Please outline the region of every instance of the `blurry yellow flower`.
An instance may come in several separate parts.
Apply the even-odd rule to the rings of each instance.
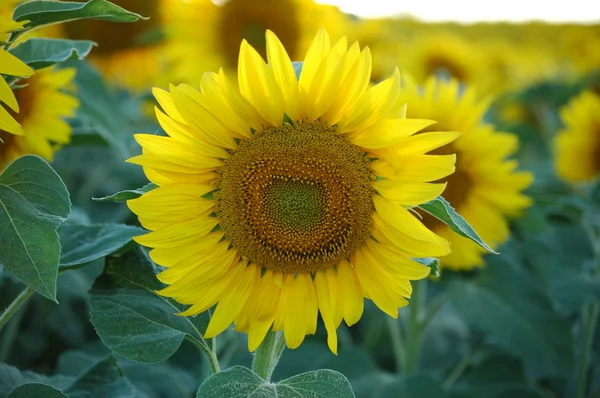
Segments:
[[[456,80],[446,81],[431,77],[426,81],[424,87],[420,88],[410,79],[406,79],[398,100],[408,103],[408,117],[431,118],[439,122],[432,128],[460,132],[461,136],[450,145],[438,149],[427,148],[431,156],[455,153],[457,157],[456,172],[441,181],[447,181],[448,185],[443,195],[474,228],[491,248],[496,248],[508,238],[509,234],[507,216],[517,216],[532,201],[520,192],[530,185],[533,177],[530,173],[517,171],[518,161],[506,159],[516,151],[519,142],[515,135],[495,131],[493,126],[483,123],[483,116],[487,109],[489,103],[477,99],[475,91],[469,88],[461,88]],[[456,270],[469,269],[484,264],[482,257],[485,251],[471,241],[456,234],[447,226],[430,216],[424,216],[425,225],[451,242],[452,253],[441,259],[442,266]]]
[[[11,134],[0,128],[0,159],[0,170],[17,157],[27,154],[35,154],[51,162],[54,153],[60,146],[69,142],[71,134],[71,127],[62,119],[74,116],[78,105],[78,100],[71,95],[61,91],[69,85],[75,74],[75,70],[71,68],[56,70],[51,67],[36,71],[35,75],[27,79],[20,80],[16,83],[25,87],[16,89],[14,93],[21,109],[19,114],[10,112],[17,122],[21,124],[25,135],[18,136]]]
[[[131,23],[119,23],[97,20],[80,20],[59,25],[60,31],[59,36],[74,39],[84,39],[96,42],[98,46],[93,49],[88,59],[101,70],[111,83],[134,90],[139,90],[164,83],[164,61],[162,57],[163,47],[162,43],[164,8],[172,0],[112,0],[112,2],[128,10],[150,18]]]
[[[312,0],[227,0],[221,5],[215,5],[211,0],[187,0],[183,1],[170,1],[168,11],[164,13],[168,19],[168,48],[165,55],[172,65],[171,80],[197,84],[204,72],[222,67],[231,72],[237,67],[240,41],[245,38],[264,58],[266,54],[266,44],[263,33],[267,29],[272,30],[280,39],[293,61],[299,60],[306,51],[314,33],[322,25],[336,38],[342,34],[346,18],[336,7],[317,4]]]
[[[248,333],[249,350],[256,350],[269,330],[283,330],[288,347],[297,348],[308,334],[315,333],[319,311],[327,331],[330,350],[337,352],[337,329],[343,318],[349,326],[361,318],[365,296],[392,317],[398,317],[398,308],[406,305],[412,291],[410,281],[425,278],[430,269],[410,259],[449,254],[448,243],[427,229],[408,209],[439,196],[446,184],[430,183],[454,172],[455,155],[430,156],[423,153],[455,140],[457,133],[413,134],[434,122],[404,118],[404,105],[396,101],[400,87],[399,72],[370,89],[371,52],[355,43],[348,48],[345,36],[331,46],[328,34],[321,28],[307,52],[299,79],[280,40],[269,30],[266,35],[267,64],[246,40],[241,44],[237,84],[228,79],[225,72],[203,74],[200,91],[186,84],[153,90],[162,110],[157,109],[157,118],[168,136],[135,135],[144,152],[128,161],[142,165],[146,176],[159,187],[127,203],[144,227],[152,231],[135,239],[141,244],[153,248],[149,254],[156,263],[168,268],[157,277],[168,286],[158,293],[191,306],[180,315],[195,315],[217,305],[205,335],[213,338],[234,322],[237,330]]]
[[[5,79],[2,75],[21,77],[31,76],[34,72],[31,68],[17,58],[12,55],[0,45],[0,134],[3,132],[21,135],[23,131],[20,125],[14,118],[1,104],[6,104],[15,113],[19,113],[19,105],[11,89]],[[22,24],[13,21],[1,15],[0,16],[0,43],[7,39],[9,32],[22,28]]]
[[[562,179],[574,183],[591,181],[600,175],[600,95],[589,91],[585,91],[572,99],[560,112],[561,119],[564,126],[558,133],[555,139],[555,167],[557,175]]]

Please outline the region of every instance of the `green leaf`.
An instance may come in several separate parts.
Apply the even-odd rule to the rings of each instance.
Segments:
[[[140,188],[133,190],[129,190],[121,191],[111,195],[103,197],[95,198],[91,198],[95,201],[102,202],[125,202],[128,200],[137,198],[141,196],[145,193],[150,191],[158,187],[156,184],[150,183]]]
[[[440,220],[450,227],[454,231],[464,237],[470,239],[486,250],[491,253],[498,254],[494,250],[485,243],[463,217],[459,215],[451,205],[442,196],[419,206],[419,208]]]
[[[81,40],[49,39],[45,38],[32,38],[10,50],[12,54],[34,69],[41,69],[68,60],[82,60],[88,55],[95,43],[91,41]]]
[[[440,382],[430,376],[420,375],[414,375],[416,376],[402,377],[398,377],[394,380],[384,385],[373,397],[380,398],[394,397],[413,398],[431,397],[440,398],[449,397],[443,390]]]
[[[41,384],[50,386],[60,391],[63,391],[73,383],[74,378],[60,375],[52,376],[51,377],[34,373],[30,371],[24,371],[22,372],[17,368],[0,362],[0,397],[5,397],[12,391],[20,386],[28,384]]]
[[[235,366],[227,370],[215,374],[206,379],[199,389],[196,398],[250,397],[263,398],[303,398],[353,398],[354,394],[348,381],[341,373],[330,370],[319,370],[305,373],[274,383],[266,382],[247,368],[239,366]]]
[[[90,306],[91,310],[91,321],[101,339],[113,352],[130,360],[147,363],[157,363],[165,360],[174,354],[186,336],[194,339],[208,349],[202,336],[208,323],[208,314],[204,313],[194,317],[182,317],[175,315],[184,310],[184,306],[174,301],[157,295],[155,291],[164,288],[163,284],[156,279],[155,275],[157,271],[154,265],[141,248],[139,251],[127,253],[120,257],[108,257],[104,275],[98,278],[91,292]]]
[[[18,22],[29,21],[24,27],[31,29],[49,25],[82,19],[94,19],[115,22],[134,22],[140,19],[147,19],[137,14],[126,10],[106,0],[90,0],[84,3],[80,2],[54,1],[32,1],[23,3],[16,7],[13,13],[13,19]]]
[[[522,359],[529,374],[541,377],[571,374],[574,364],[573,337],[569,321],[555,313],[550,302],[525,271],[516,267],[514,261],[506,262],[495,259],[495,261],[488,261],[487,267],[474,280],[451,283],[448,295],[454,307],[467,323],[491,336],[507,352]]]
[[[65,391],[69,398],[87,398],[91,397],[98,398],[111,398],[115,397],[124,398],[134,398],[136,394],[135,388],[123,374],[117,363],[117,359],[111,356],[95,364],[78,377],[72,385]]]
[[[121,224],[93,225],[88,225],[72,224],[68,222],[61,226],[58,230],[62,247],[62,251],[60,265],[60,269],[73,269],[93,261],[107,256],[119,250],[132,241],[133,237],[144,233],[143,229],[137,227]]]
[[[39,383],[31,383],[22,385],[16,388],[9,394],[7,398],[68,398],[68,396],[62,392],[48,385],[43,384]]]
[[[26,284],[47,298],[56,301],[56,285],[60,253],[60,247],[57,229],[68,217],[70,210],[69,194],[64,184],[56,172],[40,157],[27,155],[17,159],[0,175],[0,246],[0,263]]]
[[[413,260],[422,264],[430,268],[431,268],[431,275],[436,277],[440,277],[441,275],[440,263],[439,259],[435,258],[414,258]]]

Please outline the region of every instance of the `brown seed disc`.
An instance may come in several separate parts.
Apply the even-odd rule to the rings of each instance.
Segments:
[[[373,177],[369,164],[360,148],[350,143],[346,137],[336,133],[335,129],[319,122],[300,122],[293,125],[285,123],[281,128],[267,128],[250,139],[241,142],[238,148],[221,168],[215,196],[220,226],[233,246],[252,262],[269,269],[287,273],[312,272],[328,268],[348,257],[368,238],[372,223],[371,215],[374,208],[372,200],[373,191],[371,184]]]

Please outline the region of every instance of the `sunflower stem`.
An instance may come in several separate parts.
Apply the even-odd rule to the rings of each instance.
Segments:
[[[269,331],[261,344],[256,351],[252,365],[252,369],[255,373],[266,381],[269,382],[273,372],[276,367],[278,362],[285,347],[285,339],[282,332],[277,332]]]
[[[420,321],[422,302],[425,296],[427,280],[422,280],[414,283],[413,290],[409,306],[409,314],[407,328],[407,351],[405,360],[404,371],[406,375],[411,375],[417,370],[421,343],[421,323]]]
[[[212,374],[220,372],[220,367],[216,352],[212,351],[206,344],[202,343],[195,338],[188,335],[187,334],[186,339],[191,342],[195,345],[205,354],[210,366]]]
[[[400,325],[399,320],[393,318],[389,316],[386,316],[389,331],[392,344],[392,347],[395,359],[396,371],[399,374],[403,374],[406,358],[406,348],[402,337]]]
[[[11,318],[19,309],[35,292],[31,287],[26,287],[5,310],[0,317],[0,332]]]

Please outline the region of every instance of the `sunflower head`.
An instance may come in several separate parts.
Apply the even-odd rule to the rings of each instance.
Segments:
[[[531,204],[531,199],[521,192],[532,183],[533,177],[529,172],[517,171],[518,162],[510,158],[518,149],[518,138],[513,134],[495,131],[493,126],[485,123],[483,119],[489,104],[489,99],[480,98],[472,88],[461,86],[457,79],[448,80],[431,77],[420,88],[411,78],[406,77],[400,95],[401,100],[409,103],[408,116],[415,117],[431,117],[439,122],[432,128],[461,132],[460,138],[444,147],[429,149],[427,153],[432,157],[453,153],[457,154],[456,172],[438,181],[448,183],[444,196],[450,203],[473,227],[485,242],[495,249],[509,237],[508,218],[519,216],[523,210]],[[447,226],[431,216],[424,214],[423,219],[426,226],[451,241],[453,250],[449,255],[441,259],[441,266],[457,270],[467,270],[484,265],[484,250],[471,241],[456,234]]]
[[[307,334],[315,333],[319,311],[328,332],[330,350],[337,351],[336,329],[343,319],[349,326],[360,319],[366,297],[394,318],[411,293],[410,280],[425,278],[430,270],[411,258],[448,255],[449,243],[428,230],[409,209],[439,196],[446,184],[433,182],[454,172],[454,154],[427,156],[427,152],[455,140],[457,133],[414,134],[435,122],[425,119],[405,119],[405,105],[399,102],[400,81],[398,72],[374,87],[369,87],[371,67],[370,50],[342,39],[332,44],[326,31],[321,28],[308,51],[298,76],[281,42],[271,30],[266,33],[267,62],[244,40],[240,49],[237,85],[223,73],[204,73],[199,89],[185,84],[170,87],[169,91],[153,90],[161,108],[156,115],[167,136],[135,135],[144,152],[128,161],[139,164],[157,188],[127,203],[150,233],[136,238],[138,242],[153,249],[149,252],[155,262],[168,268],[157,276],[167,286],[159,293],[191,306],[180,315],[195,315],[216,305],[206,334],[209,338],[223,331],[233,322],[236,328],[249,334],[249,350],[255,350],[269,330],[283,330],[288,346],[295,349]]]
[[[555,169],[558,176],[563,180],[574,183],[590,182],[600,176],[600,95],[591,91],[585,91],[573,98],[560,111],[560,116],[564,127],[559,131],[555,139]]]

